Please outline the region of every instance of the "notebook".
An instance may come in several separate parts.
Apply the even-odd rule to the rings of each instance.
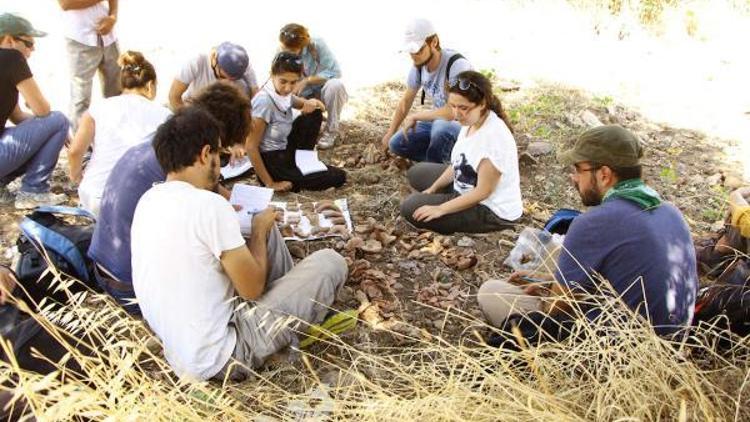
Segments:
[[[242,235],[250,235],[252,216],[256,213],[262,211],[268,207],[274,193],[273,189],[248,185],[238,183],[234,185],[231,193],[229,202],[233,205],[240,205],[242,208],[237,213]]]
[[[319,172],[326,171],[327,167],[318,158],[317,150],[296,150],[295,155],[295,161],[296,165],[303,175],[307,175]]]

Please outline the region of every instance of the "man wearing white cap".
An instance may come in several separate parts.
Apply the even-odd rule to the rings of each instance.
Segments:
[[[449,163],[451,151],[461,128],[460,124],[454,121],[453,113],[446,103],[448,82],[461,72],[473,69],[468,60],[454,50],[441,49],[439,37],[431,23],[424,19],[414,19],[406,29],[403,50],[409,53],[415,65],[410,71],[407,79],[407,88],[394,113],[389,129],[382,139],[383,148],[389,148],[392,153],[419,162],[424,161],[442,163]],[[420,88],[424,91],[420,102],[424,103],[425,94],[432,98],[433,110],[408,114]]]
[[[169,94],[170,107],[175,110],[183,105],[185,100],[195,95],[203,88],[219,80],[226,80],[235,84],[251,99],[258,90],[256,74],[249,62],[248,54],[242,46],[229,42],[224,42],[211,50],[209,54],[199,54],[184,65],[173,81]]]

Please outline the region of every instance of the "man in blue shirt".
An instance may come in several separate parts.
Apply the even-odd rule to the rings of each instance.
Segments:
[[[284,25],[280,32],[279,39],[282,50],[288,52],[299,55],[303,63],[304,77],[297,85],[293,93],[298,96],[305,98],[316,98],[321,100],[326,108],[326,122],[324,130],[317,143],[319,149],[327,149],[333,147],[339,132],[339,119],[344,105],[348,100],[348,95],[341,79],[341,71],[337,60],[322,38],[311,38],[306,27],[295,23]]]
[[[132,300],[135,296],[132,286],[131,253],[131,228],[136,207],[142,195],[155,184],[163,182],[167,177],[156,157],[151,140],[130,148],[117,162],[106,183],[102,199],[99,217],[92,239],[88,254],[94,261],[97,281],[103,289],[112,296],[130,313],[139,314],[139,308]],[[202,107],[222,124],[222,147],[227,147],[244,142],[250,126],[250,101],[237,87],[227,82],[217,82],[201,90],[192,104]],[[219,193],[228,199],[230,192],[219,184]]]
[[[581,135],[573,147],[559,156],[563,163],[571,166],[571,178],[582,199],[583,204],[592,208],[574,220],[565,238],[554,275],[546,275],[551,285],[550,292],[563,298],[616,295],[632,310],[647,320],[659,335],[669,334],[691,324],[698,280],[693,246],[689,229],[679,210],[670,203],[663,202],[658,194],[641,181],[641,144],[632,133],[617,125],[595,127]],[[513,292],[535,296],[547,290],[539,288],[539,282],[529,286],[523,279],[530,274],[518,272],[507,282],[491,279],[481,287],[478,294],[480,307],[493,325],[502,325],[510,314],[540,311],[552,314],[561,312],[570,305],[564,299],[561,306],[545,306],[544,301],[525,298],[521,307],[507,306],[507,294]],[[582,306],[588,318],[595,321],[602,309],[595,306]],[[533,278],[544,279],[545,275],[535,274]]]

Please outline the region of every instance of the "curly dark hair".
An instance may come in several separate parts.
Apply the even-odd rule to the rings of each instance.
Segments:
[[[171,173],[179,171],[194,164],[205,145],[209,145],[211,151],[218,151],[220,147],[220,123],[204,108],[196,106],[187,106],[180,109],[158,128],[154,137],[153,146],[158,162],[166,173]]]
[[[221,128],[221,138],[223,148],[244,142],[250,128],[251,103],[248,97],[238,88],[234,84],[224,81],[218,81],[201,90],[191,104],[203,108],[219,121]]]

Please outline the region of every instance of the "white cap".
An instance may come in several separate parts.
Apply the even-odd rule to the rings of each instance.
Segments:
[[[413,54],[418,52],[421,48],[425,41],[425,39],[432,35],[437,34],[431,22],[425,19],[415,19],[408,24],[404,36],[404,46],[403,51]]]

